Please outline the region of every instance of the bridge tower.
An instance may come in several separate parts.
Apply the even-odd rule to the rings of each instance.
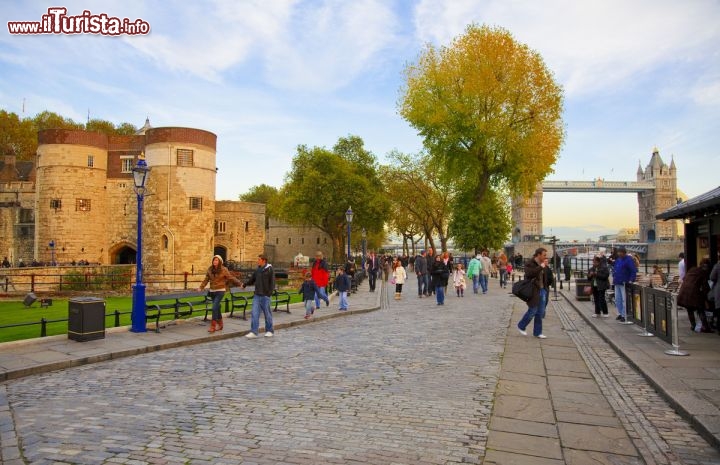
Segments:
[[[532,196],[525,198],[514,198],[512,201],[512,222],[513,226],[512,233],[512,242],[516,244],[527,242],[541,242],[543,233],[542,224],[542,209],[543,189],[541,184],[539,184]]]
[[[677,241],[679,224],[677,220],[664,221],[655,219],[657,215],[677,204],[679,198],[677,188],[677,171],[673,158],[669,166],[663,162],[658,149],[654,148],[650,161],[643,171],[639,163],[637,174],[637,181],[652,182],[655,186],[655,190],[646,190],[638,192],[639,222],[639,241],[650,243],[661,241]]]

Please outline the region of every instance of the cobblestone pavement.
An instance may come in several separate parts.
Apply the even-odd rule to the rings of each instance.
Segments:
[[[140,355],[0,383],[0,450],[4,464],[423,464],[495,463],[500,464],[653,464],[720,465],[719,455],[666,402],[563,301],[551,302],[546,324],[549,339],[521,338],[513,328],[525,306],[495,284],[488,295],[447,296],[445,306],[438,306],[433,298],[418,299],[412,279],[399,302],[383,294],[381,310],[280,330],[271,338],[234,338]],[[528,407],[537,395],[524,395],[520,381],[532,377],[547,385],[551,410],[548,419],[530,418],[542,425],[526,433],[520,442],[510,433],[519,423],[501,416],[507,410],[533,412]],[[597,422],[591,392],[603,397],[615,430]],[[531,448],[544,439],[559,451],[553,458]],[[532,366],[519,355],[540,356],[537,375],[524,372]],[[498,448],[510,445],[520,454],[498,453]],[[613,454],[593,447],[598,437]],[[517,405],[509,405],[509,393],[516,393]]]
[[[20,463],[233,464],[408,464],[481,463],[484,445],[509,314],[506,295],[487,296],[487,308],[449,297],[444,307],[407,291],[402,302],[391,301],[389,308],[277,332],[274,338],[239,338],[159,352],[11,381],[4,385],[22,455]]]

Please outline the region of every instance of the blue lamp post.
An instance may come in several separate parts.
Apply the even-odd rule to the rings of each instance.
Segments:
[[[136,166],[132,169],[134,181],[134,189],[137,196],[137,241],[136,264],[136,281],[133,287],[131,319],[131,332],[147,332],[146,326],[145,309],[146,302],[145,293],[145,287],[142,276],[143,271],[142,260],[142,225],[144,196],[146,189],[147,178],[150,170],[145,161],[144,153],[140,153]]]
[[[350,240],[351,238],[351,225],[353,218],[354,214],[350,206],[346,212],[347,230],[347,251],[348,261],[352,261],[351,250]]]

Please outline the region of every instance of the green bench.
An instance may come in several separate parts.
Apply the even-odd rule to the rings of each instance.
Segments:
[[[146,299],[145,311],[146,321],[154,320],[155,326],[155,332],[160,333],[160,319],[164,316],[172,316],[174,320],[192,316],[195,311],[199,312],[201,306],[205,312],[205,320],[207,320],[207,315],[212,309],[212,302],[206,291],[198,292],[194,292],[172,293],[147,296]]]

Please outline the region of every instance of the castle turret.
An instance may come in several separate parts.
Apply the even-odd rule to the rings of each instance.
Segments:
[[[42,262],[69,262],[82,259],[104,238],[110,213],[108,206],[106,189],[107,169],[107,138],[104,134],[77,130],[52,129],[38,132],[38,142],[36,176],[37,184],[43,188],[36,191],[35,257]]]

